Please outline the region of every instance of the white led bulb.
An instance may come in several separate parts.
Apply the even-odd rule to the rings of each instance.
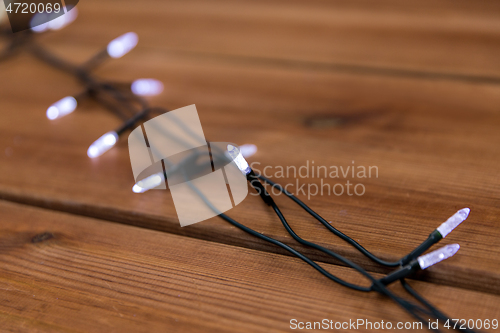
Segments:
[[[229,158],[235,162],[237,166],[244,175],[248,175],[251,171],[251,169],[238,148],[228,143],[227,148],[227,153],[229,156]]]
[[[70,96],[68,96],[51,105],[47,110],[46,115],[48,119],[53,120],[64,116],[71,113],[76,109],[77,105],[77,101],[74,97]]]
[[[454,229],[467,218],[470,212],[470,208],[463,208],[456,213],[452,216],[446,221],[440,225],[437,229],[443,238],[444,238]]]
[[[138,36],[135,32],[130,32],[125,34],[118,37],[110,42],[107,47],[107,51],[110,57],[115,58],[119,58],[123,56],[129,52],[137,45],[138,41]]]
[[[131,88],[132,92],[137,95],[144,96],[152,96],[160,94],[163,90],[163,83],[157,80],[153,79],[137,79],[132,83]]]
[[[451,257],[458,251],[460,247],[459,244],[451,244],[443,247],[437,250],[424,255],[417,258],[419,265],[422,270],[427,268],[441,261]]]
[[[246,158],[251,156],[255,154],[257,151],[257,146],[253,144],[244,144],[239,147],[242,156]]]
[[[132,191],[135,193],[142,193],[152,189],[162,184],[164,177],[163,173],[159,171],[159,173],[154,174],[143,179],[143,180],[139,181],[133,186]]]
[[[78,15],[78,11],[76,6],[69,11],[51,20],[51,14],[44,12],[36,13],[32,18],[30,22],[31,29],[33,32],[40,33],[44,32],[48,30],[59,30],[65,27],[71,23],[76,19]],[[52,15],[56,14],[54,11]]]
[[[118,139],[118,135],[116,132],[112,131],[105,134],[95,141],[89,148],[87,152],[87,155],[91,158],[95,158],[101,155],[105,152],[107,151],[115,145]]]
[[[6,16],[6,11],[4,6],[4,2],[0,2],[0,26],[2,23],[2,21],[4,21],[7,15]]]

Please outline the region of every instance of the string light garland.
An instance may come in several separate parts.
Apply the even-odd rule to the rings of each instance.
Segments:
[[[271,207],[287,231],[298,243],[325,253],[345,265],[354,269],[371,283],[367,287],[354,284],[337,277],[303,254],[290,246],[241,224],[223,213],[219,212],[203,194],[189,182],[193,189],[207,205],[217,213],[219,217],[249,234],[280,247],[304,261],[329,279],[348,288],[364,292],[377,292],[390,298],[426,326],[428,322],[422,316],[446,320],[450,319],[419,295],[404,279],[416,271],[425,269],[454,255],[460,249],[458,244],[449,245],[427,254],[422,254],[446,236],[469,216],[470,209],[466,208],[460,210],[430,234],[428,238],[414,250],[398,261],[388,262],[377,257],[351,238],[338,230],[308,206],[280,185],[253,171],[244,157],[254,154],[257,148],[253,145],[239,147],[228,145],[225,155],[235,163],[266,204]],[[126,33],[110,41],[106,48],[81,65],[75,65],[54,55],[35,41],[35,34],[63,28],[76,19],[77,11],[74,9],[56,19],[43,24],[36,24],[45,17],[36,15],[32,18],[32,29],[14,34],[7,28],[0,30],[0,36],[8,39],[8,45],[0,54],[0,61],[4,61],[22,51],[26,51],[53,68],[63,71],[79,80],[84,87],[83,91],[73,96],[66,96],[48,107],[46,115],[49,120],[55,120],[68,115],[75,111],[78,105],[87,99],[92,98],[123,121],[121,126],[104,134],[90,145],[87,152],[88,158],[97,158],[113,147],[122,135],[139,123],[146,121],[154,114],[168,112],[165,108],[153,107],[142,97],[160,94],[165,88],[160,81],[152,79],[138,79],[129,84],[113,83],[98,79],[90,72],[107,59],[114,59],[122,57],[132,50],[138,43],[138,36],[133,32]],[[270,194],[266,191],[265,184],[269,184],[285,195],[325,226],[332,233],[351,245],[374,262],[389,267],[398,267],[395,271],[380,279],[374,277],[360,266],[331,250],[302,238],[294,232]],[[162,172],[150,176],[138,182],[132,189],[136,193],[142,193],[159,185],[166,178]],[[408,293],[422,305],[418,305],[397,296],[388,289],[387,285],[399,281]],[[182,168],[165,161],[169,168],[177,168],[178,172],[184,173]],[[461,329],[457,326],[457,330],[472,332],[469,328]]]
[[[138,35],[133,32],[126,33],[110,41],[105,50],[101,51],[82,65],[75,65],[57,57],[36,43],[34,34],[63,28],[76,19],[77,12],[75,8],[54,20],[40,25],[36,25],[43,13],[36,14],[32,19],[32,29],[12,34],[7,28],[2,30],[1,36],[7,37],[9,44],[0,55],[0,60],[4,60],[15,55],[22,50],[27,51],[38,59],[55,68],[63,71],[73,76],[81,82],[85,87],[84,91],[73,96],[67,96],[49,106],[46,113],[47,119],[54,120],[66,116],[75,111],[78,105],[86,99],[92,98],[104,107],[111,111],[125,122],[116,130],[107,132],[90,145],[87,154],[90,158],[98,157],[113,147],[121,135],[134,126],[137,122],[147,120],[152,112],[163,113],[169,111],[161,108],[151,108],[143,97],[157,95],[163,91],[163,85],[160,81],[152,79],[138,79],[129,84],[125,85],[128,89],[123,89],[124,85],[102,81],[93,76],[91,71],[107,59],[122,57],[132,50],[138,43]]]
[[[327,227],[333,233],[353,246],[366,256],[376,262],[389,267],[402,266],[397,270],[378,281],[360,267],[332,251],[312,242],[307,241],[298,236],[289,225],[281,212],[272,199],[270,204],[289,234],[297,241],[302,244],[316,249],[338,260],[369,278],[372,283],[370,289],[354,285],[337,278],[332,280],[347,287],[360,291],[376,291],[389,297],[424,324],[428,323],[420,317],[417,312],[445,321],[450,319],[433,306],[408,285],[404,278],[419,270],[423,270],[437,263],[454,255],[460,247],[458,244],[449,245],[425,255],[418,256],[443,238],[467,218],[470,212],[469,208],[461,209],[436,229],[420,246],[397,262],[386,262],[376,257],[355,241],[335,228],[312,209],[281,186],[259,174],[257,178],[273,186],[288,197]],[[425,309],[393,295],[385,286],[399,280],[407,292],[425,306]],[[247,176],[254,171],[246,169],[248,164],[241,161],[237,164],[242,173]],[[466,332],[474,332],[470,328],[454,328]],[[255,189],[262,195],[260,188],[252,184]],[[235,157],[235,151],[230,156]],[[269,205],[269,199],[264,201]],[[325,275],[321,270],[315,267],[321,273]],[[228,146],[228,150],[235,149]],[[242,159],[241,154],[237,159]],[[435,329],[431,330],[440,331]]]

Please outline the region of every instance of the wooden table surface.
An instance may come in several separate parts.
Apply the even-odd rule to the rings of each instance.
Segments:
[[[139,46],[124,58],[110,61],[95,71],[100,77],[124,82],[143,77],[155,77],[165,84],[164,94],[150,99],[152,104],[172,109],[195,103],[208,140],[257,144],[258,152],[248,160],[261,163],[259,168],[310,164],[332,166],[378,166],[378,177],[348,180],[365,185],[365,195],[300,196],[336,227],[382,258],[394,261],[410,251],[459,208],[471,207],[471,217],[439,244],[460,243],[459,254],[413,278],[414,287],[452,318],[500,320],[500,178],[498,172],[500,157],[500,3],[496,1],[304,1],[151,1],[144,4],[129,0],[81,1],[78,19],[64,30],[39,36],[39,42],[65,59],[82,63],[118,35],[132,30],[139,34]],[[22,53],[0,65],[0,331],[113,331],[244,332],[290,331],[290,318],[304,321],[364,319],[372,321],[414,321],[404,311],[384,297],[352,291],[331,282],[298,259],[215,218],[181,229],[169,191],[131,192],[134,183],[125,136],[111,151],[91,161],[85,151],[96,138],[120,125],[120,121],[93,102],[83,103],[72,115],[50,122],[44,110],[53,102],[80,91],[77,81]],[[331,272],[354,282],[367,284],[358,274],[325,256],[293,242],[270,209],[258,197],[250,196],[227,214],[251,228],[285,242],[323,263]],[[378,276],[389,271],[368,260],[282,196],[276,199],[296,233],[349,257]],[[300,179],[300,184],[321,184],[319,177]],[[297,181],[290,177],[275,180],[285,184]],[[332,185],[345,179],[322,179]]]

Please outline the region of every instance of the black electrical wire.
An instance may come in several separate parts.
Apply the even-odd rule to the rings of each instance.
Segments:
[[[366,277],[372,284],[370,288],[358,286],[334,276],[322,268],[322,267],[300,252],[285,244],[273,238],[264,235],[246,226],[239,223],[225,214],[218,211],[198,188],[191,183],[183,171],[181,171],[184,175],[186,182],[190,187],[205,203],[210,208],[219,216],[231,224],[248,233],[263,240],[283,248],[307,263],[331,280],[344,286],[355,290],[367,292],[370,291],[376,291],[389,297],[415,318],[423,324],[427,324],[427,322],[415,312],[417,311],[430,316],[434,315],[434,309],[426,310],[395,295],[387,289],[388,288],[361,267],[340,255],[332,251],[312,242],[303,239],[295,233],[288,223],[274,200],[270,199],[270,204],[276,214],[279,218],[288,233],[297,241],[302,244],[319,250],[331,256],[357,271]],[[440,330],[428,328],[434,331]],[[256,187],[254,183],[252,187]]]
[[[6,36],[8,39],[8,44],[0,53],[0,61],[4,61],[13,56],[20,50],[22,46],[26,45],[29,41],[29,33],[22,33],[15,35],[6,28],[0,31],[0,36]]]
[[[10,40],[7,46],[3,48],[0,52],[0,62],[8,59],[14,55],[16,50],[17,46],[14,40]]]
[[[389,267],[395,267],[408,264],[412,260],[420,255],[433,245],[439,241],[442,237],[437,230],[433,231],[426,240],[425,240],[411,252],[397,261],[391,262],[383,260],[379,258],[367,250],[353,239],[343,233],[334,227],[322,217],[303,202],[280,185],[274,182],[260,174],[257,177],[265,182],[278,189],[282,193],[283,193],[297,204],[312,216],[322,223],[328,230],[345,241],[350,244],[371,260],[381,265]]]
[[[10,43],[0,54],[0,61],[8,58],[17,52],[22,46],[27,45],[27,50],[38,59],[55,68],[63,71],[75,77],[86,86],[90,97],[94,98],[101,104],[112,111],[125,121],[117,131],[121,134],[134,126],[137,122],[146,120],[152,113],[163,113],[169,111],[162,108],[150,107],[144,99],[129,92],[123,92],[116,85],[96,80],[89,72],[96,67],[107,57],[103,50],[81,66],[75,65],[57,57],[33,41],[31,32],[27,31],[15,36],[11,33],[6,33],[10,39]],[[272,207],[282,222],[285,228],[293,237],[296,241],[321,251],[331,256],[358,271],[373,283],[369,288],[353,284],[334,276],[308,257],[288,245],[254,230],[239,223],[225,214],[219,213],[220,217],[234,226],[258,238],[283,248],[304,261],[329,279],[346,287],[363,292],[377,291],[389,297],[421,322],[426,323],[416,312],[434,316],[438,318],[447,318],[402,280],[401,281],[406,290],[429,310],[424,309],[393,294],[381,283],[362,268],[336,253],[309,241],[304,240],[294,233],[276,204],[273,202]],[[259,178],[277,188],[323,224],[332,232],[353,246],[370,259],[380,264],[393,267],[398,265],[402,262],[389,262],[379,259],[352,239],[333,227],[318,214],[279,185],[260,175]],[[198,189],[193,188],[207,204],[216,210]],[[140,107],[139,111],[130,102],[137,103]],[[110,102],[100,94],[112,97]]]
[[[356,270],[370,280],[371,284],[370,291],[376,291],[391,298],[400,306],[423,324],[427,322],[414,311],[418,311],[432,317],[432,313],[393,294],[378,280],[358,265],[338,254],[315,243],[307,241],[303,239],[295,233],[288,223],[277,205],[262,186],[257,179],[255,179],[255,173],[251,170],[247,177],[251,185],[258,191],[256,192],[262,191],[266,193],[263,197],[261,192],[260,194],[264,201],[271,206],[279,218],[288,233],[298,242],[304,245],[314,248],[323,252],[342,262],[348,266]],[[204,201],[211,206],[207,199],[205,197]],[[198,191],[196,192],[200,195],[203,195]],[[253,175],[254,177],[248,177],[249,175]]]
[[[260,233],[246,226],[239,223],[225,214],[218,211],[198,188],[197,188],[185,177],[187,183],[193,191],[195,191],[202,200],[220,217],[234,226],[256,237],[281,247],[306,262],[325,276],[335,282],[352,289],[365,292],[377,291],[389,297],[415,318],[423,324],[427,323],[424,319],[417,314],[414,310],[420,311],[425,314],[431,315],[431,313],[393,294],[381,283],[362,268],[336,253],[311,242],[304,240],[294,233],[276,204],[273,202],[272,206],[278,216],[287,230],[296,240],[305,245],[313,247],[326,253],[343,262],[349,266],[355,269],[370,280],[372,284],[370,288],[355,285],[345,281],[331,274],[305,255],[289,246],[275,239]],[[439,332],[439,330],[431,329],[431,330]]]
[[[424,313],[426,313],[425,309],[422,309],[416,305],[410,303],[398,297],[391,292],[378,280],[358,265],[352,262],[340,255],[315,243],[305,240],[296,234],[290,226],[276,204],[274,202],[271,206],[281,221],[288,233],[298,242],[304,245],[314,248],[327,254],[349,266],[353,268],[366,277],[372,282],[371,291],[377,291],[391,298],[399,305],[413,316],[424,324],[427,323],[424,319],[414,312],[413,309],[417,309]]]
[[[122,119],[125,120],[139,112],[127,101],[132,100],[136,102],[140,105],[142,110],[149,108],[148,103],[143,99],[131,93],[124,93],[112,85],[107,83],[102,83],[97,80],[90,74],[90,70],[97,66],[100,61],[104,60],[104,51],[102,51],[92,58],[92,66],[88,68],[88,62],[79,66],[66,61],[56,56],[45,49],[35,42],[31,33],[27,31],[17,35],[8,34],[11,39],[11,43],[7,48],[0,56],[0,60],[8,58],[22,45],[26,44],[28,50],[31,54],[45,63],[57,69],[67,73],[73,76],[86,85],[92,96],[102,105],[116,114]],[[107,95],[111,95],[113,102],[108,101],[99,94]],[[122,108],[117,107],[113,104],[119,104]],[[123,113],[124,109],[128,113]]]
[[[400,281],[404,289],[412,296],[418,301],[430,310],[434,317],[440,320],[443,320],[446,324],[447,320],[450,324],[451,320],[451,319],[440,311],[424,298],[419,294],[407,283],[405,279],[400,279]],[[473,333],[475,332],[471,329],[467,328],[468,327],[461,329],[460,327],[456,327],[457,330],[469,333]]]
[[[251,235],[278,246],[286,250],[304,261],[329,279],[346,287],[359,291],[368,292],[372,290],[370,287],[365,287],[352,284],[341,279],[331,274],[322,267],[312,260],[300,252],[285,244],[275,239],[258,232],[236,221],[218,210],[206,197],[203,193],[188,180],[185,174],[184,175],[186,182],[189,186],[205,203],[212,210],[220,217],[234,226]]]
[[[303,239],[295,233],[288,223],[276,204],[273,202],[272,207],[287,231],[295,240],[304,245],[312,247],[325,253],[353,268],[372,281],[372,290],[378,291],[383,294],[390,297],[413,316],[419,320],[424,324],[428,323],[412,310],[415,310],[444,321],[449,320],[449,318],[442,313],[421,296],[406,283],[404,279],[401,279],[401,283],[407,292],[425,306],[429,310],[426,310],[416,305],[406,301],[392,294],[389,290],[362,268],[346,259],[334,252],[319,245]],[[469,333],[475,332],[467,328],[465,329],[458,329]],[[438,332],[440,329],[431,329]]]
[[[385,266],[391,267],[395,267],[401,265],[401,261],[390,262],[381,259],[377,257],[367,250],[353,239],[343,233],[335,228],[322,217],[303,202],[280,185],[274,182],[260,174],[259,173],[258,178],[276,188],[283,193],[320,222],[330,231],[345,241],[353,246],[360,251],[360,252],[373,261]]]
[[[246,226],[239,223],[222,212],[219,216],[234,226],[250,234],[267,242],[269,242],[282,248],[288,251],[294,255],[301,259],[311,266],[317,270],[322,274],[333,281],[342,285],[349,288],[359,291],[367,292],[371,291],[371,287],[365,287],[356,285],[345,281],[333,275],[327,271],[315,262],[300,252],[285,244],[275,239],[260,233]]]
[[[74,76],[87,86],[93,93],[93,97],[104,106],[117,114],[120,118],[125,119],[136,114],[139,111],[125,101],[128,99],[120,90],[113,87],[108,84],[102,84],[90,75],[90,72],[84,68],[65,61],[57,57],[34,42],[31,42],[28,50],[37,58],[41,60],[55,68]],[[120,108],[115,107],[111,102],[106,101],[106,99],[99,96],[100,93],[110,95],[113,99],[115,103],[121,105],[128,113],[124,113]],[[147,107],[147,104],[143,104],[143,107]]]

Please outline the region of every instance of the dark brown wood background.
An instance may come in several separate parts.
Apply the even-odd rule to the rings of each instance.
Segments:
[[[471,217],[439,244],[460,243],[458,255],[415,277],[415,288],[453,318],[474,319],[500,319],[499,163],[500,159],[500,3],[496,1],[234,1],[181,1],[81,0],[79,19],[64,30],[39,36],[39,42],[66,59],[82,63],[118,35],[132,30],[140,34],[139,47],[123,58],[106,63],[96,71],[99,76],[120,81],[153,76],[166,84],[164,94],[151,99],[152,104],[172,109],[196,103],[207,139],[256,144],[259,152],[248,160],[271,166],[300,166],[306,164],[347,166],[352,164],[378,167],[380,177],[362,180],[367,192],[362,196],[316,196],[307,202],[335,226],[384,259],[396,260],[424,240],[438,225],[460,208],[471,207]],[[181,229],[169,191],[132,192],[133,180],[125,137],[105,155],[92,161],[86,155],[87,146],[104,133],[119,126],[120,122],[93,102],[85,103],[72,115],[50,122],[44,112],[52,102],[81,89],[73,79],[23,54],[0,64],[0,329],[10,331],[175,331],[252,332],[289,331],[289,319],[303,321],[364,319],[396,322],[414,320],[394,304],[378,295],[358,293],[332,283],[299,260],[215,218]],[[252,228],[290,244],[325,264],[332,273],[366,285],[361,277],[333,260],[293,243],[271,210],[251,195],[227,214]],[[276,199],[298,234],[341,253],[376,274],[388,272],[360,255],[283,197]],[[319,178],[301,179],[301,183],[319,183]],[[332,185],[339,179],[325,179]]]

